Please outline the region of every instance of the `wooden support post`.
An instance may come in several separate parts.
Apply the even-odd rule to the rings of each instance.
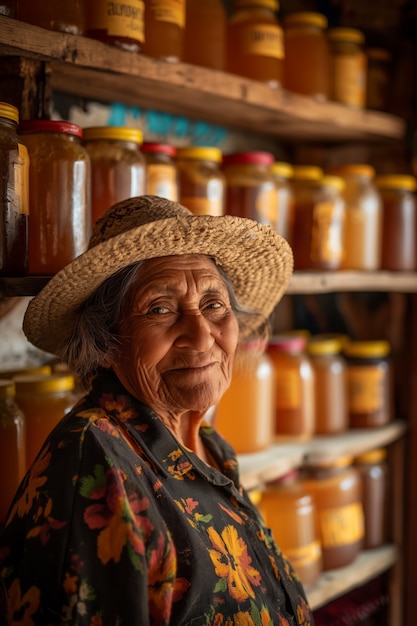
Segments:
[[[48,63],[34,60],[23,57],[10,57],[2,57],[2,61],[0,65],[0,100],[12,104],[18,108],[21,119],[50,118],[51,99],[50,70]]]

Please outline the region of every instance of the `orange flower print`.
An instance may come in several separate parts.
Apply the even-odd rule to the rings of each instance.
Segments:
[[[106,412],[117,416],[118,419],[125,421],[137,417],[137,413],[135,409],[131,406],[129,398],[127,396],[123,396],[103,393],[100,398],[100,405],[104,408]]]
[[[22,595],[21,592],[19,579],[15,579],[9,589],[8,614],[8,623],[12,626],[33,626],[34,623],[31,617],[38,609],[40,602],[40,590],[35,586],[30,587],[26,593]]]
[[[208,534],[214,549],[209,549],[209,554],[214,566],[217,576],[226,581],[228,590],[231,596],[235,599],[240,602],[245,600],[249,597],[253,598],[255,595],[252,587],[261,585],[261,578],[259,573],[251,564],[251,559],[247,551],[247,547],[243,539],[239,537],[236,528],[229,525],[224,528],[220,537],[216,530],[211,527],[208,530]]]
[[[96,616],[92,616],[90,622],[90,626],[101,626],[103,625],[103,621],[101,616],[99,615],[94,615]]]
[[[33,465],[27,478],[27,483],[24,491],[14,505],[9,516],[10,521],[16,514],[20,517],[22,517],[29,512],[34,502],[38,496],[40,490],[47,481],[46,477],[42,475],[49,465],[51,458],[51,454],[49,451],[49,446],[43,450],[41,455],[36,460]]]
[[[151,551],[149,562],[148,583],[149,612],[159,623],[164,624],[169,622],[174,594],[176,567],[177,563],[175,549],[172,543],[166,544],[161,534],[158,539],[157,547]]]

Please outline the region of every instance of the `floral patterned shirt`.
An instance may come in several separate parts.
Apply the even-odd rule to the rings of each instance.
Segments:
[[[233,449],[206,423],[201,428],[201,438],[219,469],[209,466],[180,444],[155,414],[128,393],[113,374],[107,373],[95,379],[91,392],[61,421],[48,438],[17,493],[0,540],[0,575],[8,596],[8,617],[11,625],[38,626],[192,626],[310,626],[314,622],[301,585],[280,551],[239,482],[237,463]]]

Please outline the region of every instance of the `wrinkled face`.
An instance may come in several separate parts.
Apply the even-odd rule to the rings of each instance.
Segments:
[[[152,408],[161,416],[179,415],[188,411],[204,412],[216,403],[229,385],[232,371],[233,359],[238,340],[238,323],[231,306],[226,286],[212,260],[202,255],[184,255],[149,260],[139,267],[133,295],[127,303],[127,309],[117,329],[121,342],[120,354],[112,365],[121,382],[137,398]]]

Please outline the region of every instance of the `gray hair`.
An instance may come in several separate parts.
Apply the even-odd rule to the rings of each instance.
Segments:
[[[144,261],[140,261],[118,271],[103,282],[99,287],[83,304],[79,309],[73,332],[62,353],[63,360],[67,362],[69,368],[86,387],[92,379],[103,367],[106,361],[111,361],[118,351],[119,340],[115,329],[120,320],[136,279],[137,271]],[[246,320],[255,317],[259,318],[259,329],[256,334],[256,338],[267,339],[269,332],[268,321],[263,319],[259,312],[246,310],[237,300],[231,280],[223,269],[217,265],[218,270],[227,288],[232,308],[237,318],[241,333],[246,326]]]

